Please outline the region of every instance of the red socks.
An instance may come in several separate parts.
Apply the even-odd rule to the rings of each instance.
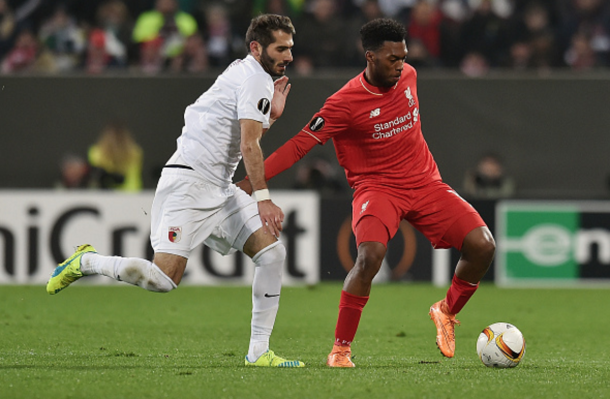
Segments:
[[[355,336],[359,323],[363,309],[369,298],[368,296],[358,296],[342,291],[341,294],[338,319],[335,332],[335,345],[350,346]]]
[[[350,346],[354,338],[357,331],[362,312],[369,298],[368,296],[357,296],[342,290],[339,306],[339,313],[335,333],[335,345]],[[454,275],[451,285],[446,296],[446,302],[451,313],[456,315],[462,309],[478,288],[479,284],[474,285],[458,278]]]
[[[454,273],[451,285],[446,295],[446,302],[448,306],[450,313],[455,314],[459,313],[478,288],[479,284],[474,285],[464,280],[459,279]]]

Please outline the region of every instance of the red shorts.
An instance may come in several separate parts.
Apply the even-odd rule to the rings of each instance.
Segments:
[[[358,246],[363,242],[370,241],[380,242],[387,246],[387,242],[395,235],[402,219],[406,220],[429,240],[434,248],[449,248],[454,247],[460,250],[465,236],[474,229],[486,225],[476,210],[449,186],[442,182],[434,182],[423,187],[411,189],[398,189],[383,187],[361,187],[356,190],[352,204],[352,228],[356,237],[356,242]],[[380,228],[378,221],[382,223],[387,232]]]

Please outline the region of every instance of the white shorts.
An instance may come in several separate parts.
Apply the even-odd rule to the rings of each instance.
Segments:
[[[224,255],[243,249],[246,240],[262,226],[256,201],[233,184],[225,189],[205,182],[194,170],[174,168],[164,168],[156,190],[151,212],[151,244],[155,252],[168,253],[188,258],[191,252],[202,243]]]

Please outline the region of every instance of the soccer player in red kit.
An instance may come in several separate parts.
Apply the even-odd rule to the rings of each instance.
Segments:
[[[392,19],[376,19],[364,25],[360,31],[367,64],[366,69],[329,98],[322,108],[300,132],[265,160],[266,179],[270,178],[293,165],[317,144],[324,144],[332,138],[340,165],[345,169],[347,179],[354,192],[352,207],[352,226],[359,252],[355,264],[345,279],[341,294],[334,346],[326,363],[332,367],[354,367],[350,346],[355,336],[363,309],[369,298],[372,280],[379,270],[387,249],[387,243],[395,234],[403,218],[426,236],[435,248],[456,247],[461,253],[451,285],[444,299],[432,305],[429,314],[437,329],[437,345],[444,356],[453,358],[455,349],[454,325],[459,323],[455,317],[474,293],[492,261],[495,250],[495,242],[489,230],[475,209],[443,181],[422,134],[415,71],[406,61],[405,27]],[[237,184],[249,193],[251,189],[245,180]]]

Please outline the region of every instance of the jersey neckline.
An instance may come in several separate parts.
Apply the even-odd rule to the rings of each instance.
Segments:
[[[396,89],[398,82],[393,86],[388,88],[374,86],[367,82],[364,75],[365,75],[365,69],[359,76],[358,78],[362,87],[371,94],[378,96],[382,96]]]

